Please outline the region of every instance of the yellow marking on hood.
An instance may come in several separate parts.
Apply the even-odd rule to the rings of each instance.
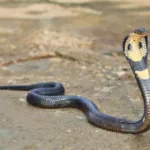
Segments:
[[[140,51],[138,50],[136,51],[128,51],[128,56],[131,60],[136,61],[141,61],[143,56],[142,55]]]
[[[149,73],[148,69],[146,69],[142,71],[135,71],[135,72],[140,79],[149,79],[150,75],[149,77]]]

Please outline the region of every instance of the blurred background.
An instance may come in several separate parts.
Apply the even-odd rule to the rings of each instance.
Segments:
[[[97,104],[101,111],[116,116],[137,119],[142,116],[143,110],[142,103],[139,91],[133,76],[127,63],[122,53],[122,42],[126,34],[136,28],[146,28],[149,32],[150,14],[150,0],[0,0],[0,84],[29,84],[39,82],[58,81],[64,84],[66,88],[66,94],[81,95],[90,99]],[[32,107],[27,104],[25,98],[26,92],[21,92],[1,91],[0,104],[0,149],[3,150],[63,150],[123,150],[148,150],[150,146],[150,131],[139,136],[124,135],[110,132],[94,127],[86,122],[86,118],[83,113],[75,109],[45,110]]]

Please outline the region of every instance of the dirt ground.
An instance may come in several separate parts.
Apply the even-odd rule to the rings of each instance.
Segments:
[[[50,81],[57,81],[63,83],[66,89],[66,94],[73,95],[81,95],[93,101],[99,108],[102,112],[116,116],[123,117],[136,120],[142,116],[143,110],[143,106],[140,94],[137,86],[128,64],[122,53],[122,41],[125,35],[132,30],[139,27],[145,28],[149,31],[150,15],[150,4],[149,0],[129,0],[109,0],[105,1],[99,0],[32,0],[0,0],[0,85],[17,84],[27,84]],[[74,109],[41,109],[28,105],[25,99],[27,92],[0,91],[0,150],[150,150],[150,131],[139,135],[135,135],[115,133],[95,127],[88,123],[85,116],[80,110]]]

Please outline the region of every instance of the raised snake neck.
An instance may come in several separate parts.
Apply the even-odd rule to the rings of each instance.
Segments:
[[[73,96],[63,95],[65,90],[63,86],[59,83],[55,82],[41,83],[29,85],[16,85],[0,86],[0,90],[29,90],[27,97],[28,103],[32,105],[44,108],[52,108],[73,107],[77,108],[82,109],[86,116],[87,116],[87,120],[94,125],[98,127],[112,131],[124,133],[130,133],[135,134],[140,133],[146,131],[150,128],[150,78],[149,73],[147,67],[148,43],[147,38],[147,32],[144,28],[140,28],[134,30],[125,37],[123,43],[123,49],[125,56],[129,63],[137,81],[140,90],[143,98],[144,106],[144,112],[143,116],[140,120],[136,121],[129,120],[122,118],[113,117],[109,115],[103,113],[99,111],[96,105],[91,101],[83,97],[79,96]]]

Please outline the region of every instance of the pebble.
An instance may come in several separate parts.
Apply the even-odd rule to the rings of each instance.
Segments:
[[[68,129],[67,132],[71,133],[72,131]]]
[[[83,120],[85,118],[81,116],[77,116],[75,117],[81,120]]]
[[[19,101],[25,103],[26,101],[24,98],[20,98]]]

